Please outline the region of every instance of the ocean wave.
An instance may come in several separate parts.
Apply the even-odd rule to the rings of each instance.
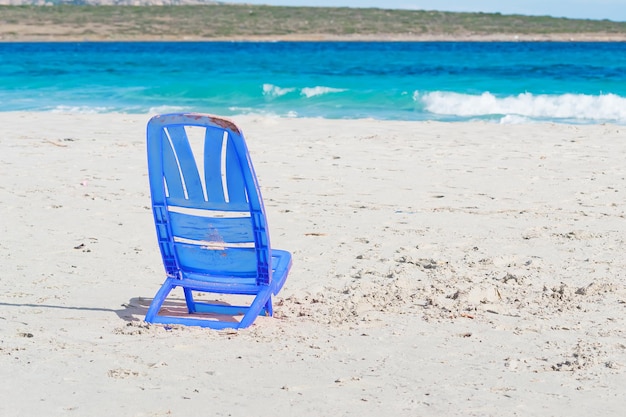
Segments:
[[[44,111],[59,114],[106,114],[111,113],[134,114],[148,113],[149,114],[157,114],[176,113],[193,110],[190,108],[179,106],[173,106],[165,105],[150,107],[133,105],[135,106],[126,106],[114,107],[98,106],[78,105],[74,106],[66,105],[58,105],[54,107],[46,108],[27,109],[33,111]]]
[[[288,118],[296,118],[300,115],[294,110],[290,110],[276,111],[272,110],[249,107],[230,106],[228,109],[228,115],[234,116],[239,115],[253,116],[257,117],[270,118],[279,118],[283,117]]]
[[[513,96],[498,97],[488,91],[479,95],[474,95],[451,92],[436,91],[425,93],[415,92],[413,96],[414,100],[421,103],[426,111],[435,114],[465,118],[474,117],[499,117],[502,123],[517,123],[532,120],[544,120],[578,122],[609,122],[626,123],[626,98],[613,94],[590,95],[580,94],[545,95],[535,95],[528,92]]]
[[[262,85],[263,96],[275,98],[285,96],[290,93],[299,91],[300,96],[310,98],[332,93],[337,93],[346,91],[345,89],[322,86],[306,87],[300,89],[293,87],[282,87],[272,84],[266,83]]]
[[[74,106],[59,105],[49,110],[52,113],[61,113],[84,114],[89,114],[110,113],[115,111],[115,109],[108,107],[75,106]]]
[[[159,106],[151,107],[148,111],[148,113],[153,114],[158,114],[175,113],[182,112],[186,110],[184,107],[178,106],[174,106],[163,105]]]
[[[347,91],[344,89],[336,88],[320,86],[314,87],[306,87],[301,89],[301,95],[307,96],[305,98],[310,98],[321,95],[332,93],[337,93]]]
[[[267,84],[263,84],[263,95],[267,96],[276,97],[284,96],[285,95],[296,90],[295,88],[282,88],[278,86],[265,83]]]

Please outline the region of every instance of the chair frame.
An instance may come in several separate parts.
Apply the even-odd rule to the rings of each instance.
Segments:
[[[191,113],[157,115],[148,122],[147,131],[148,165],[152,206],[158,242],[166,274],[166,279],[152,301],[145,318],[148,323],[177,324],[206,327],[217,329],[232,328],[244,328],[250,326],[258,315],[273,315],[272,297],[281,290],[291,267],[291,254],[286,251],[271,249],[265,211],[257,179],[242,132],[232,121],[217,116]],[[205,212],[244,212],[250,214],[254,248],[238,250],[249,254],[254,250],[256,269],[253,273],[243,274],[234,267],[232,271],[226,270],[218,272],[195,268],[188,269],[183,265],[181,252],[192,245],[176,237],[175,223],[179,217],[200,218],[176,213],[176,210],[201,210]],[[239,166],[246,195],[235,202],[223,201],[215,202],[200,198],[188,196],[185,189],[185,198],[168,196],[168,176],[178,175],[184,189],[187,173],[198,175],[198,167],[191,151],[188,138],[185,132],[185,127],[198,127],[225,132],[224,136],[236,158],[232,164]],[[173,316],[159,313],[170,292],[177,287],[182,287],[188,314],[181,316]],[[253,301],[248,305],[231,305],[220,302],[201,302],[194,299],[193,292],[254,296]],[[237,250],[225,248],[218,254],[224,257],[236,254]],[[211,250],[207,250],[206,264],[208,269],[211,262]],[[193,246],[194,251],[206,250],[207,246]],[[176,159],[177,169],[172,171],[172,155]],[[233,317],[242,315],[241,321],[236,321]],[[178,135],[176,141],[172,137]]]

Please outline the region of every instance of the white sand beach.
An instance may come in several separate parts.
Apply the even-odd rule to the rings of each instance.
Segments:
[[[237,117],[233,119],[244,131],[263,193],[274,247],[292,251],[294,264],[283,291],[275,298],[275,317],[260,317],[251,328],[235,331],[145,324],[143,317],[164,276],[151,216],[146,164],[145,127],[151,115],[23,113],[0,113],[4,133],[0,137],[0,371],[0,416],[362,416],[622,416],[626,401],[626,126],[592,125],[397,122]]]

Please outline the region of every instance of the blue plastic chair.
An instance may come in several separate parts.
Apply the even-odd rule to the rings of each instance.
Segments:
[[[291,253],[284,251],[271,249],[266,217],[259,187],[243,135],[236,125],[228,120],[209,115],[195,114],[168,114],[153,117],[148,123],[147,132],[148,165],[152,205],[158,241],[167,277],[148,309],[145,320],[151,323],[193,325],[218,329],[249,327],[260,314],[273,315],[272,298],[282,288],[291,266]],[[187,311],[172,312],[162,305],[175,287],[182,287]],[[223,299],[225,294],[233,294],[252,302],[234,306],[230,301],[196,301],[194,293],[211,293]]]

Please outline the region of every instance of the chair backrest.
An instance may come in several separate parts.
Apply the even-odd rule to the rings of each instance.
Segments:
[[[205,275],[215,281],[221,278],[234,281],[255,278],[257,285],[268,285],[271,279],[271,258],[269,236],[264,208],[256,177],[242,132],[231,121],[213,116],[194,114],[167,114],[153,117],[148,124],[148,163],[153,211],[160,247],[167,275],[183,279],[188,272],[194,274],[194,280]]]

